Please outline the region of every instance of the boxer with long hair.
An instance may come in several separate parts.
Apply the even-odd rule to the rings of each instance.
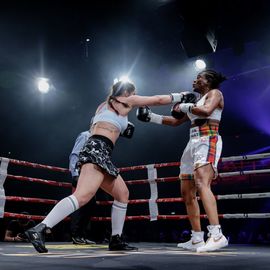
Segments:
[[[84,146],[80,153],[77,165],[80,172],[76,189],[74,193],[58,202],[44,220],[36,226],[26,231],[26,235],[37,251],[43,253],[48,251],[45,245],[45,232],[47,228],[52,228],[66,217],[87,203],[96,193],[100,187],[114,198],[111,214],[112,224],[112,235],[109,244],[109,250],[137,250],[123,241],[122,232],[125,219],[129,195],[129,191],[124,181],[119,173],[119,169],[112,162],[111,157],[114,146],[120,135],[131,138],[135,126],[128,122],[128,113],[135,107],[150,105],[164,105],[176,102],[181,101],[184,95],[183,93],[173,93],[169,95],[141,96],[135,94],[135,85],[129,81],[125,83],[120,81],[113,85],[111,92],[106,101],[99,105],[93,118],[91,135]],[[160,118],[151,120],[158,122]]]

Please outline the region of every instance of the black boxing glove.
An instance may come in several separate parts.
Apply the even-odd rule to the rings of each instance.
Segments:
[[[134,133],[135,127],[133,123],[129,122],[128,123],[127,128],[119,135],[126,138],[130,138],[128,139],[132,138],[132,137]]]
[[[185,113],[180,110],[179,105],[182,103],[178,102],[174,104],[171,109],[171,116],[177,119],[182,119],[185,115]]]
[[[196,95],[194,93],[190,92],[183,92],[183,96],[181,101],[179,102],[182,103],[196,103],[197,99]]]
[[[181,101],[174,104],[171,109],[171,114],[174,118],[179,119],[183,118],[185,115],[187,111],[188,110],[184,110],[184,112],[181,107],[182,107],[181,104],[192,103],[192,104],[196,103],[197,99],[196,95],[194,93],[190,92],[182,92],[182,97]]]
[[[150,114],[151,116],[151,111],[149,107],[145,106],[143,107],[141,107],[137,108],[136,115],[138,120],[145,122],[150,122],[151,117]]]
[[[139,107],[136,112],[137,119],[144,122],[150,122],[158,124],[162,124],[162,122],[163,116],[161,115],[156,114],[152,112],[150,108],[147,106],[143,106],[145,107]]]
[[[184,91],[186,92],[175,93],[171,93],[172,99],[172,103],[178,103],[176,102],[185,103],[195,103],[197,98],[196,99],[196,95],[192,92]]]

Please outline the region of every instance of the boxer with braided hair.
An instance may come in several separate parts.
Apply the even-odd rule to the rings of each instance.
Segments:
[[[224,104],[223,96],[218,86],[226,79],[223,75],[213,70],[205,70],[199,73],[193,84],[193,90],[201,95],[200,99],[196,102],[182,102],[172,107],[172,116],[158,116],[163,118],[160,124],[173,126],[177,126],[191,119],[190,139],[182,155],[180,169],[181,193],[184,200],[187,212],[192,229],[191,239],[187,242],[178,244],[178,247],[199,252],[213,251],[219,249],[228,245],[228,241],[223,234],[219,222],[216,200],[211,190],[211,182],[217,175],[217,165],[221,154],[222,146],[222,139],[218,132],[219,125]],[[208,239],[206,243],[204,241],[204,233],[201,229],[200,216],[200,209],[196,197],[197,191],[201,199],[205,211],[208,217],[210,225],[207,226],[208,232]],[[155,114],[151,112],[151,115]]]

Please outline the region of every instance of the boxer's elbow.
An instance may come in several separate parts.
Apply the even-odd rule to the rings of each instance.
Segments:
[[[209,117],[212,113],[212,111],[207,108],[203,108],[199,110],[198,110],[196,114],[196,115],[204,117]]]

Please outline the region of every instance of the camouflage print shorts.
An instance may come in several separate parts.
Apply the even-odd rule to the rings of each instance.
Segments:
[[[83,164],[90,163],[98,165],[99,167],[107,173],[115,178],[119,175],[119,169],[112,163],[111,158],[113,147],[113,143],[107,138],[103,136],[99,135],[92,135],[88,140],[80,152],[79,157],[79,159],[76,166],[77,167],[79,171]]]

